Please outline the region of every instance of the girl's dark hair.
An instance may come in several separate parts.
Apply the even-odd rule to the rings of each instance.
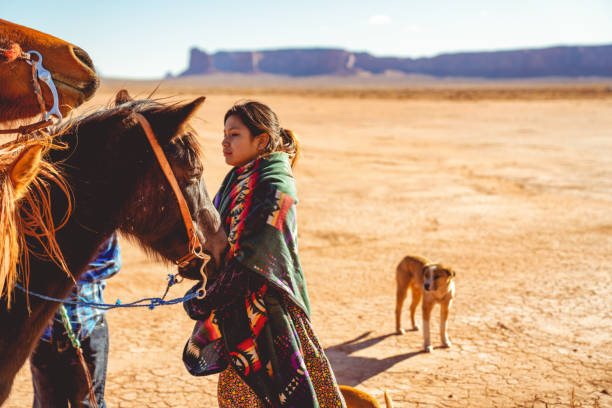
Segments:
[[[224,124],[230,116],[234,115],[238,116],[254,137],[265,133],[269,135],[269,141],[263,153],[263,155],[278,151],[282,151],[287,153],[291,161],[292,168],[297,160],[300,148],[298,139],[294,133],[290,130],[280,127],[278,118],[271,108],[264,104],[256,101],[243,101],[237,103],[226,112],[224,119]]]

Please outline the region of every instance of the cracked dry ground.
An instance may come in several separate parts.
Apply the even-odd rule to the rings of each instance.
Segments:
[[[300,251],[313,305],[313,320],[340,382],[367,390],[382,402],[382,390],[388,390],[397,407],[570,406],[612,406],[612,124],[612,99],[535,101],[519,100],[443,101],[327,98],[313,95],[251,95],[275,107],[285,125],[301,134],[304,154],[296,170],[300,200],[299,209]],[[181,351],[192,325],[179,305],[165,308],[109,312],[111,348],[106,399],[110,407],[215,407],[216,377],[191,378],[181,365]],[[394,336],[394,267],[405,254],[417,254],[452,265],[457,271],[457,296],[448,327],[454,347],[421,354],[422,335],[419,331]],[[109,281],[106,300],[128,300],[162,294],[169,268],[147,259],[132,243],[122,239],[124,264],[121,274]],[[226,171],[219,148],[223,114],[238,95],[211,94],[194,123],[205,146],[207,184],[214,193]],[[27,365],[19,374],[6,408],[30,406],[32,395]],[[112,98],[112,90],[105,88],[89,106],[101,105]],[[172,289],[171,296],[181,296],[190,286],[186,282]],[[437,312],[432,327],[434,344],[439,344]],[[177,94],[167,88],[158,96]]]

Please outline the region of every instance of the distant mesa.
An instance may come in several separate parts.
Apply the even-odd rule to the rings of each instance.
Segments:
[[[196,48],[191,48],[189,67],[178,76],[197,75],[215,73],[266,73],[299,77],[323,75],[354,75],[360,73],[380,74],[390,71],[444,77],[517,78],[546,77],[554,76],[571,77],[585,77],[589,76],[612,77],[612,44],[596,46],[561,46],[549,48],[483,52],[471,52],[444,54],[428,58],[377,57],[365,52],[352,52],[341,49],[314,48],[310,49],[290,49],[255,51],[221,51],[211,54]]]
[[[340,49],[294,49],[259,51],[225,52],[221,51],[211,55],[196,48],[191,48],[190,63],[188,69],[178,76],[206,74],[220,72],[225,73],[264,73],[297,76],[336,75],[346,75],[354,73],[354,54]]]

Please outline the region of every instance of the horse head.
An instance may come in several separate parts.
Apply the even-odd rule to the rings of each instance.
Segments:
[[[188,252],[188,236],[177,198],[160,166],[137,115],[142,115],[148,122],[171,167],[185,200],[202,249],[212,257],[211,268],[220,264],[227,242],[218,214],[209,197],[203,177],[204,167],[201,157],[201,149],[194,130],[187,123],[204,101],[204,96],[187,103],[166,105],[150,100],[133,100],[125,90],[117,94],[114,107],[76,120],[62,137],[71,147],[66,151],[53,151],[52,162],[62,162],[65,167],[64,173],[74,195],[74,220],[87,229],[105,234],[117,229],[132,237],[150,253],[174,262]]]
[[[116,105],[130,109],[147,118],[157,137],[172,168],[172,172],[178,183],[189,209],[198,240],[202,245],[202,250],[212,256],[211,271],[222,262],[222,254],[227,246],[227,238],[220,222],[218,214],[211,201],[203,178],[204,170],[201,154],[201,148],[196,138],[195,131],[188,125],[188,121],[202,104],[206,98],[201,97],[182,105],[165,106],[149,101],[134,101],[124,89],[117,94],[115,101]],[[148,248],[170,260],[175,260],[179,257],[188,253],[190,249],[185,244],[187,238],[185,220],[181,220],[178,198],[168,184],[167,176],[161,172],[159,160],[153,160],[153,168],[141,176],[130,204],[124,207],[119,228],[124,232],[139,237],[141,242]],[[142,123],[138,122],[137,127],[142,129]],[[148,144],[145,152],[150,152]]]
[[[42,65],[50,72],[58,93],[60,111],[63,115],[81,104],[92,96],[98,87],[99,81],[90,57],[84,50],[63,40],[35,30],[0,19],[0,48],[6,48],[16,44],[25,52],[36,51],[43,57]],[[13,61],[0,63],[0,122],[33,117],[41,112],[38,100],[34,93],[32,81],[32,67],[23,60],[17,59]],[[42,85],[41,89],[47,110],[52,109],[53,97],[49,88]]]

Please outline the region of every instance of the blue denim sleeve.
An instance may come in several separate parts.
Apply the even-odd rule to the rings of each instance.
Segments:
[[[113,233],[110,238],[101,245],[95,257],[90,263],[78,282],[79,284],[90,283],[107,279],[119,272],[121,265],[121,256],[117,233]]]

